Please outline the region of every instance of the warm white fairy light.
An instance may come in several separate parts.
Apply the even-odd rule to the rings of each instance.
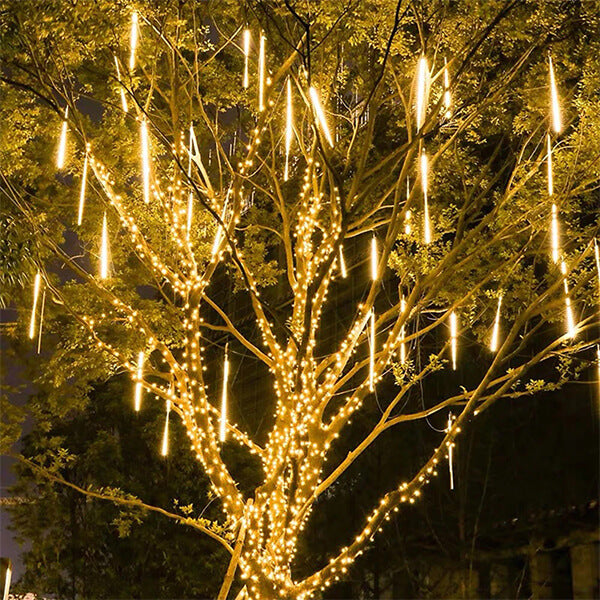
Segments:
[[[161,448],[161,455],[166,457],[168,453],[169,443],[169,418],[171,407],[171,401],[167,399],[166,404],[166,408],[165,423],[163,432],[163,436]]]
[[[401,341],[400,344],[400,360],[401,364],[405,364],[406,360],[406,346],[405,339],[406,331],[404,323],[401,327],[400,334]],[[403,294],[400,303],[400,310],[402,318],[404,319],[406,318],[404,314],[406,309],[406,301]]]
[[[117,78],[119,82],[119,86],[122,108],[123,112],[128,113],[128,105],[124,89],[122,83],[119,62],[115,54],[114,58],[115,66],[116,66]]]
[[[41,275],[39,271],[36,274],[34,281],[33,299],[33,303],[31,313],[29,331],[29,338],[34,340],[35,334],[36,314],[39,295],[41,284]]]
[[[549,67],[550,87],[552,122],[552,128],[558,134],[562,128],[562,123],[558,93],[554,70],[553,64],[551,56],[549,56]]]
[[[370,263],[371,281],[377,281],[378,277],[378,257],[377,240],[374,232],[371,239],[370,254]]]
[[[448,67],[446,58],[444,58],[444,100],[445,118],[450,120],[451,114],[451,100],[450,83]]]
[[[574,318],[568,283],[567,270],[565,262],[561,260],[561,272],[563,276],[563,280],[565,297],[565,309],[567,329],[567,336],[572,339],[575,338],[577,329]]]
[[[266,68],[265,59],[265,36],[261,33],[259,43],[259,56],[258,67],[259,89],[259,111],[262,112],[265,108],[264,98],[265,92],[265,72]]]
[[[293,113],[292,94],[291,79],[288,77],[286,87],[287,96],[286,101],[286,118],[285,141],[285,158],[284,177],[284,181],[288,181],[289,175],[289,161],[293,132]]]
[[[420,131],[424,123],[427,109],[427,96],[429,72],[427,60],[424,54],[418,61],[417,70],[416,101],[416,125],[417,131]]]
[[[324,111],[321,104],[319,94],[315,88],[311,86],[309,89],[309,95],[314,112],[321,131],[325,137],[329,145],[332,147],[334,146],[333,140],[328,126]]]
[[[64,168],[66,154],[67,142],[67,135],[68,125],[67,121],[68,117],[68,108],[66,106],[63,120],[61,126],[61,130],[57,154],[56,166],[60,169]]]
[[[140,125],[141,147],[141,155],[144,202],[147,204],[150,200],[150,156],[148,132],[147,123],[146,119],[142,119]]]
[[[80,196],[79,200],[78,215],[77,225],[81,226],[82,223],[86,191],[87,183],[88,161],[88,153],[89,147],[88,147],[85,154],[80,190]]]
[[[219,437],[220,442],[225,442],[226,438],[227,413],[228,405],[228,386],[229,368],[228,347],[228,343],[225,348],[224,356],[223,371],[222,392],[220,418]]]
[[[498,297],[498,302],[492,334],[490,342],[490,350],[495,353],[498,349],[499,341],[500,319],[503,296],[501,293]]]
[[[369,348],[370,352],[369,365],[369,391],[374,392],[375,372],[375,312],[374,308],[371,308],[370,315],[369,340]]]
[[[41,344],[43,327],[45,307],[46,294],[46,290],[44,289],[42,296],[38,331],[37,350],[37,354],[40,354],[41,350]]]
[[[138,15],[137,11],[133,11],[131,17],[130,44],[130,51],[129,70],[131,71],[135,70],[136,54],[138,39]]]
[[[449,469],[450,489],[454,491],[454,483],[453,460],[453,450],[454,444],[451,440],[448,444],[448,461]],[[448,417],[446,433],[450,433],[452,429],[453,417],[452,413],[449,413]]]
[[[452,366],[453,370],[456,370],[457,362],[457,333],[458,335],[457,318],[456,314],[453,310],[450,314],[450,332],[451,352]]]
[[[343,252],[343,246],[340,245],[339,252],[339,263],[340,271],[342,278],[346,278],[347,276],[347,272],[346,265]]]
[[[137,366],[136,381],[134,395],[134,411],[139,412],[141,408],[142,395],[143,391],[143,369],[144,365],[145,355],[144,351],[140,351],[138,355]]]
[[[250,51],[251,33],[249,29],[245,29],[243,33],[243,41],[244,63],[243,88],[248,88],[249,84],[249,57]]]
[[[107,216],[105,211],[103,218],[102,235],[101,239],[100,254],[100,262],[99,275],[101,279],[107,279],[109,275],[109,243],[108,239]]]
[[[428,245],[431,241],[431,228],[428,201],[428,160],[425,151],[423,150],[420,163],[421,183],[423,195],[424,213],[424,242]]]

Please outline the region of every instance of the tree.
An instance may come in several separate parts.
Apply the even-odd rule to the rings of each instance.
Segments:
[[[193,450],[221,503],[223,518],[208,525],[192,517],[178,518],[209,535],[232,554],[219,597],[226,598],[239,563],[243,598],[307,598],[341,578],[395,511],[416,501],[452,455],[461,431],[498,400],[559,388],[592,365],[597,331],[596,280],[593,237],[598,229],[595,191],[599,175],[597,15],[591,5],[524,2],[381,2],[259,3],[84,3],[68,10],[57,2],[7,4],[2,46],[5,124],[17,132],[3,153],[3,183],[19,228],[34,234],[29,271],[48,295],[43,329],[55,343],[44,364],[42,382],[49,386],[48,404],[56,414],[85,401],[90,382],[123,372],[131,374],[137,407],[155,395],[180,417]],[[441,414],[447,430],[420,464],[398,464],[398,480],[381,482],[380,499],[366,515],[357,515],[356,531],[320,565],[301,563],[297,553],[315,505],[387,431]],[[227,374],[242,366],[270,383],[268,418],[245,411],[245,390],[230,385]],[[263,473],[256,487],[243,491],[229,452],[235,444],[257,460]],[[375,403],[381,410],[346,456],[336,457],[337,440],[357,434],[351,423]],[[456,379],[456,363],[467,359],[482,367]],[[555,377],[541,380],[539,368],[555,365]],[[234,420],[227,392],[238,398]],[[67,280],[58,265],[68,266],[74,277]]]

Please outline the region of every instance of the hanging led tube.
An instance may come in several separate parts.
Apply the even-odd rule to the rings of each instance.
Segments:
[[[412,230],[411,224],[411,220],[412,216],[411,211],[407,209],[405,212],[404,227],[404,231],[405,235],[410,235]],[[406,203],[408,203],[410,195],[410,184],[409,177],[407,176],[406,199]]]
[[[291,80],[288,76],[286,87],[287,91],[286,114],[285,146],[285,158],[284,177],[284,181],[288,181],[289,175],[289,159],[293,134],[293,114],[292,93]]]
[[[427,108],[427,94],[429,71],[426,56],[422,55],[418,62],[417,69],[416,109],[416,127],[418,133],[424,124]]]
[[[377,241],[375,233],[373,232],[371,240],[370,253],[370,261],[371,281],[377,281],[378,277],[378,266],[377,245]]]
[[[147,122],[145,118],[141,122],[140,126],[141,142],[141,154],[143,185],[144,201],[147,205],[150,201],[150,156]]]
[[[142,395],[143,391],[143,369],[144,365],[145,355],[144,351],[140,351],[138,355],[137,366],[136,381],[134,395],[134,411],[139,412],[141,408]]]
[[[400,334],[401,341],[400,346],[400,363],[405,365],[406,359],[406,350],[405,337],[406,335],[404,323],[401,327]],[[402,294],[400,305],[400,310],[402,316],[406,309],[406,300]]]
[[[169,447],[169,418],[171,407],[171,401],[167,399],[166,404],[166,410],[165,423],[163,432],[163,436],[161,448],[161,456],[167,456]]]
[[[371,308],[370,315],[369,342],[370,353],[369,366],[369,391],[372,392],[374,391],[375,373],[375,312],[374,308]]]
[[[600,249],[598,243],[596,239],[594,239],[594,244],[595,258],[597,273],[599,293],[599,298],[600,296]]]
[[[448,443],[448,459],[449,469],[450,489],[454,491],[454,484],[453,461],[453,450],[454,444],[451,440]],[[450,434],[452,427],[453,417],[452,413],[449,413],[446,432]]]
[[[445,118],[450,119],[452,114],[451,109],[451,99],[450,84],[448,67],[446,58],[444,58],[444,100]]]
[[[428,201],[428,160],[424,149],[421,155],[421,182],[423,195],[424,213],[424,242],[427,244],[431,243],[431,228]]]
[[[558,263],[560,252],[559,227],[558,220],[558,211],[557,206],[553,201],[551,211],[551,243],[552,259],[554,263]],[[551,199],[553,196],[553,175],[552,152],[551,141],[550,134],[547,134],[547,176],[548,194]]]
[[[78,212],[78,216],[77,225],[81,226],[82,222],[85,200],[86,191],[87,183],[88,161],[89,143],[86,148],[86,152],[84,160],[83,170],[81,182],[79,203]]]
[[[103,222],[101,242],[100,253],[100,263],[99,274],[101,279],[107,279],[109,275],[109,243],[108,239],[107,218],[106,211],[103,217]]]
[[[190,123],[189,137],[188,162],[188,169],[187,173],[189,182],[191,180],[192,168],[193,143],[194,139],[193,127]],[[186,228],[187,234],[188,240],[192,224],[193,212],[193,191],[190,189],[188,196],[187,217],[187,224]]]
[[[498,298],[498,301],[496,314],[490,343],[490,350],[495,353],[497,351],[499,344],[499,334],[500,322],[501,308],[503,297],[501,293]]]
[[[549,68],[550,86],[552,126],[555,133],[559,133],[562,128],[562,123],[559,100],[553,64],[551,56],[549,54]]]
[[[43,325],[45,306],[46,290],[44,289],[42,296],[39,325],[38,331],[37,350],[37,354],[40,354],[41,350],[41,345]]]
[[[67,135],[68,125],[67,121],[68,117],[68,108],[66,106],[63,120],[61,126],[61,130],[57,155],[56,165],[58,169],[63,169],[65,162],[67,142]]]
[[[131,17],[130,45],[130,52],[129,69],[132,73],[135,68],[136,57],[136,53],[138,41],[138,15],[137,11],[133,11]]]
[[[243,45],[244,59],[244,63],[243,88],[249,88],[249,57],[250,51],[251,33],[249,29],[245,29],[243,33]]]
[[[453,310],[450,314],[450,332],[451,352],[452,366],[453,370],[456,370],[457,364],[457,318],[456,314]]]
[[[119,82],[120,94],[121,101],[123,112],[128,113],[128,105],[124,89],[122,83],[120,69],[118,60],[116,54],[114,57],[115,67],[116,65],[117,78]]]
[[[29,338],[34,340],[35,334],[36,314],[37,306],[41,284],[41,273],[38,271],[36,274],[34,281],[33,299],[33,303],[31,313],[29,331]]]
[[[329,145],[332,147],[334,146],[333,140],[328,126],[324,111],[321,104],[319,95],[316,89],[312,85],[309,89],[309,95],[314,112],[319,126]]]
[[[339,251],[339,263],[341,276],[345,279],[347,276],[347,271],[343,252],[343,248],[341,244],[340,246]]]
[[[265,61],[265,36],[262,34],[260,35],[259,48],[258,74],[259,80],[259,94],[258,96],[259,112],[262,112],[265,108],[264,98],[265,92],[265,72],[266,68]]]
[[[567,329],[567,336],[572,339],[576,337],[576,327],[572,307],[568,284],[567,271],[566,265],[564,261],[561,261],[561,272],[563,276],[563,280],[565,297],[565,309]]]
[[[220,442],[225,442],[226,438],[227,411],[228,405],[228,385],[229,369],[228,348],[228,344],[226,344],[224,356],[223,373],[221,408],[220,419],[219,438]]]

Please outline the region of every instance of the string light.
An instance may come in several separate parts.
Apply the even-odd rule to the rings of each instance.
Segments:
[[[285,139],[285,158],[284,181],[288,181],[289,173],[289,159],[293,133],[293,113],[292,96],[291,79],[288,77],[286,86],[287,90],[286,122]]]
[[[428,203],[428,160],[425,152],[423,149],[421,156],[421,184],[423,193],[424,211],[424,242],[428,245],[431,241],[431,228]]]
[[[576,327],[572,307],[569,291],[566,265],[563,260],[561,263],[561,272],[563,276],[563,280],[565,296],[565,308],[567,327],[567,336],[572,339],[576,337]]]
[[[450,489],[454,491],[454,484],[453,461],[453,451],[454,443],[450,440],[448,443],[448,461],[449,469]],[[450,433],[452,429],[453,417],[451,411],[448,416],[447,426],[446,433]]]
[[[457,360],[457,318],[456,314],[453,310],[450,314],[450,330],[451,352],[452,366],[453,370],[456,370]]]
[[[141,140],[141,157],[142,167],[143,187],[144,201],[147,205],[150,200],[150,156],[147,123],[146,118],[142,119],[140,124]]]
[[[369,391],[374,392],[375,371],[375,312],[374,308],[371,308],[370,315],[369,343],[370,350],[369,369]]]
[[[122,107],[123,112],[128,113],[128,105],[124,89],[122,83],[120,69],[118,60],[115,54],[114,58],[115,66],[116,66],[117,78],[119,82],[119,88]]]
[[[249,29],[245,29],[243,33],[243,43],[244,59],[244,63],[243,88],[249,88],[249,58],[251,37],[251,33]]]
[[[131,17],[130,45],[130,54],[129,69],[132,73],[135,68],[136,56],[136,52],[138,40],[138,15],[137,11],[133,11]]]
[[[265,36],[261,33],[259,44],[259,61],[258,65],[259,85],[259,111],[262,112],[265,108],[264,99],[265,77],[265,71],[266,67],[265,62]]]
[[[145,355],[144,351],[140,351],[138,355],[136,381],[134,395],[134,411],[139,412],[141,408],[142,395],[143,391],[143,369],[144,365]]]
[[[86,152],[84,160],[83,170],[81,182],[78,215],[77,225],[81,227],[82,222],[84,207],[86,191],[87,182],[88,162],[88,158],[89,144],[86,148]]]
[[[224,355],[223,373],[222,394],[220,418],[219,438],[221,442],[225,442],[226,438],[227,413],[228,397],[228,384],[229,370],[228,347],[226,343]]]
[[[58,169],[63,169],[65,162],[67,142],[67,135],[68,125],[67,121],[68,117],[68,108],[66,106],[63,120],[61,126],[61,130],[58,149],[56,165]]]
[[[339,253],[339,259],[341,276],[345,279],[347,276],[347,271],[343,252],[343,248],[340,244]]]
[[[417,72],[416,108],[416,125],[417,131],[418,133],[424,124],[427,108],[427,97],[429,72],[427,60],[424,53],[418,61]]]
[[[444,58],[444,98],[445,118],[450,120],[451,116],[451,99],[450,84],[448,67],[446,58]]]
[[[106,211],[103,217],[103,222],[101,242],[100,255],[100,279],[107,279],[109,275],[109,243],[108,239],[107,218]]]
[[[549,54],[549,65],[550,87],[551,102],[552,122],[552,126],[555,133],[559,133],[562,128],[562,123],[558,93],[552,59]]]
[[[309,95],[314,112],[319,126],[329,145],[333,148],[334,144],[321,103],[319,95],[317,91],[314,87],[309,87]]]
[[[377,281],[378,277],[378,267],[377,244],[377,240],[374,232],[371,239],[370,265],[371,269],[371,277],[372,281]]]
[[[166,404],[166,412],[162,443],[161,448],[161,455],[166,457],[168,453],[169,441],[169,418],[171,407],[171,401],[167,399]]]
[[[38,333],[37,354],[40,354],[41,350],[41,345],[43,325],[45,306],[46,290],[44,289],[42,296],[39,325]]]
[[[490,350],[495,353],[497,351],[499,343],[499,336],[500,320],[501,308],[503,297],[501,293],[498,298],[498,301],[496,314],[492,334],[490,344]]]
[[[34,340],[35,334],[36,312],[39,295],[41,284],[41,275],[39,271],[36,274],[34,281],[33,299],[33,303],[31,313],[29,331],[29,338]]]

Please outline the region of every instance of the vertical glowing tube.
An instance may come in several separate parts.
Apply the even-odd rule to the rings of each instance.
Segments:
[[[221,405],[220,423],[219,436],[220,442],[225,442],[226,438],[227,408],[227,399],[228,401],[227,389],[229,373],[228,344],[227,344],[225,348],[223,371],[222,396]]]
[[[188,177],[188,180],[191,180],[192,166],[192,158],[194,137],[193,128],[193,124],[190,124],[189,137],[189,147],[188,151],[189,155],[188,160],[188,169],[187,173]],[[187,220],[187,236],[189,240],[189,236],[192,224],[193,212],[193,192],[191,189],[188,195]]]
[[[68,122],[67,124],[68,114],[68,107],[66,107],[62,123],[56,162],[57,168],[62,169],[64,166],[66,153]]]
[[[40,313],[40,317],[38,333],[37,354],[40,354],[41,350],[41,346],[42,334],[45,305],[46,292],[45,288],[42,295],[42,299]]]
[[[406,235],[410,235],[412,230],[411,223],[411,219],[412,215],[410,210],[406,209],[405,214],[404,231]],[[407,175],[406,203],[408,202],[410,195],[410,185],[409,178]]]
[[[141,153],[142,167],[143,183],[144,201],[147,205],[150,200],[150,159],[149,144],[147,124],[146,119],[141,120]]]
[[[501,308],[503,297],[501,293],[498,298],[498,302],[496,314],[492,334],[490,344],[490,349],[492,352],[496,352],[498,348],[499,342],[499,334],[500,322]]]
[[[599,293],[599,298],[600,296],[600,249],[597,241],[595,238],[594,242],[595,248],[594,247],[595,253],[595,258],[597,273]]]
[[[372,281],[377,281],[378,277],[378,267],[377,244],[377,240],[374,232],[371,241],[370,261],[371,273],[371,277]]]
[[[553,262],[558,263],[560,251],[559,242],[559,230],[558,221],[557,206],[553,202],[552,207],[551,234],[552,252],[552,258]]]
[[[78,220],[77,222],[78,226],[81,226],[82,222],[87,182],[88,162],[88,152],[89,148],[90,147],[86,148],[86,152],[84,160],[83,170],[81,182],[79,203],[78,214]]]
[[[100,279],[107,279],[109,275],[109,244],[108,240],[107,219],[106,211],[104,214],[102,232],[100,252]]]
[[[552,150],[551,139],[550,134],[547,134],[547,172],[548,194],[549,196],[553,196],[553,175],[552,154]]]
[[[33,339],[35,335],[35,331],[36,315],[37,306],[41,284],[41,275],[39,271],[36,274],[34,281],[33,302],[30,320],[29,333],[29,338]]]
[[[370,312],[370,319],[369,342],[370,349],[369,372],[369,391],[374,392],[375,370],[375,311],[373,307]]]
[[[249,29],[245,29],[243,33],[243,41],[244,63],[243,87],[248,89],[249,83],[249,58],[250,48],[251,34]]]
[[[446,58],[444,58],[444,98],[445,118],[450,120],[451,114],[451,97],[449,75]]]
[[[453,450],[454,444],[451,440],[448,443],[448,459],[449,467],[450,489],[454,491],[454,484],[453,461]],[[452,428],[452,413],[449,413],[447,425],[447,433],[450,433]]]
[[[163,435],[161,450],[161,455],[166,457],[168,453],[169,431],[169,418],[171,406],[171,401],[167,399],[166,405],[166,409],[165,424],[164,428]]]
[[[120,95],[123,112],[128,113],[128,105],[124,89],[121,82],[121,76],[119,63],[117,58],[115,54],[114,59],[116,68],[117,76],[120,86]]]
[[[424,123],[427,107],[427,92],[429,71],[426,56],[422,55],[418,62],[417,71],[416,107],[416,123],[417,133],[421,129]]]
[[[600,398],[600,344],[597,344],[597,379],[599,396]]]
[[[424,242],[428,245],[431,241],[431,229],[428,202],[428,158],[424,150],[421,155],[421,182],[423,194],[424,210]]]
[[[284,181],[288,181],[289,175],[289,158],[293,134],[293,114],[292,95],[291,80],[288,76],[287,83],[287,95],[286,118],[285,145],[285,158]]]
[[[452,364],[453,370],[456,370],[457,360],[457,319],[456,314],[453,310],[450,315],[450,332],[451,350],[451,354]]]
[[[576,335],[576,329],[570,296],[569,291],[567,275],[567,270],[566,265],[563,260],[561,263],[561,273],[563,274],[563,278],[565,297],[565,308],[567,327],[567,334],[569,338],[573,339]]]
[[[562,124],[559,100],[552,59],[549,55],[549,66],[550,86],[552,125],[553,129],[557,134],[562,130]]]
[[[136,52],[138,40],[138,15],[137,11],[134,11],[131,16],[130,46],[130,53],[129,70],[132,71],[135,69],[136,56]]]
[[[343,248],[340,244],[339,253],[339,255],[340,271],[343,279],[347,277],[347,271],[343,252]]]
[[[314,112],[321,130],[327,141],[332,148],[334,145],[324,112],[320,100],[318,92],[314,87],[309,87],[309,95]]]
[[[406,354],[405,333],[405,325],[403,324],[400,331],[401,340],[400,347],[400,360],[401,364],[405,364],[406,360]],[[406,309],[406,301],[403,294],[401,298],[400,307],[401,315],[403,315]]]
[[[138,355],[137,367],[136,382],[134,396],[134,408],[136,412],[139,412],[141,408],[141,404],[143,388],[143,369],[145,356],[144,351],[140,351]]]
[[[6,570],[5,576],[4,587],[3,600],[8,600],[12,574],[12,570],[10,564],[10,562]]]
[[[259,44],[259,60],[258,65],[259,87],[259,111],[261,112],[265,109],[264,100],[265,74],[265,36],[261,33]]]

